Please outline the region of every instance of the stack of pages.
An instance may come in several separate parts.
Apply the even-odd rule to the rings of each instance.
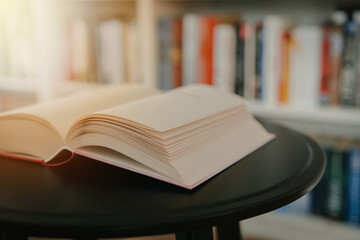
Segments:
[[[166,93],[160,93],[156,90],[142,85],[125,85],[100,88],[83,92],[45,104],[37,105],[0,114],[0,153],[20,158],[49,162],[59,152],[65,149],[85,156],[140,173],[187,188],[192,189],[244,157],[273,138],[247,111],[243,100],[239,96],[205,85],[193,85],[172,90]],[[19,128],[28,130],[18,132]],[[10,138],[14,141],[2,141]]]

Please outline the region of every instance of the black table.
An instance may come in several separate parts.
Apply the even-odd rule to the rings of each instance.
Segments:
[[[0,231],[3,237],[10,236],[73,237],[77,238],[124,237],[159,234],[175,232],[177,239],[212,239],[212,226],[217,226],[219,239],[240,239],[239,221],[276,209],[297,199],[312,189],[320,179],[325,167],[325,158],[322,150],[317,143],[303,135],[283,127],[267,122],[262,122],[266,128],[277,135],[276,139],[261,148],[192,191],[96,161],[82,157],[77,157],[64,165],[56,167],[47,167],[40,164],[5,158],[0,158]]]

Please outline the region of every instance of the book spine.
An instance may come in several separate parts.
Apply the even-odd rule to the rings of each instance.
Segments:
[[[201,18],[200,31],[200,40],[199,63],[199,72],[198,82],[211,85],[213,84],[213,60],[214,30],[217,22],[215,16],[204,16]]]
[[[353,149],[348,151],[348,174],[347,203],[347,222],[352,225],[360,225],[360,149]]]
[[[303,57],[303,68],[304,74],[303,85],[302,90],[303,88],[302,99],[302,106],[305,107],[313,108],[319,105],[319,87],[321,75],[321,46],[322,32],[320,26],[304,26],[305,30],[304,34]]]
[[[113,19],[100,23],[99,28],[99,54],[100,62],[99,60],[100,68],[100,82],[105,83],[117,84],[125,82],[124,63],[124,51],[123,47],[124,29],[123,22],[117,19]]]
[[[125,22],[124,23],[124,32],[123,43],[124,43],[123,47],[124,55],[123,53],[124,59],[124,70],[125,74],[124,81],[129,83],[130,82],[137,82],[136,69],[136,57],[137,53],[136,48],[137,44],[136,33],[136,25],[134,21],[127,21]]]
[[[181,18],[177,18],[173,20],[172,27],[172,48],[171,55],[173,67],[172,68],[172,87],[174,88],[182,86],[182,20]]]
[[[160,51],[159,55],[160,61],[159,76],[159,80],[158,87],[162,90],[168,90],[172,88],[172,61],[171,57],[172,43],[172,18],[165,17],[160,19],[158,23],[159,39],[159,51]]]
[[[235,30],[233,26],[229,24],[219,24],[215,27],[214,34],[214,60],[213,64],[214,72],[214,85],[218,86],[218,87],[231,92],[234,92],[235,68],[235,62],[236,34]]]
[[[197,83],[198,72],[199,46],[199,26],[200,28],[199,17],[195,14],[186,14],[183,18],[183,34],[182,38],[183,46],[183,55],[182,62],[183,70],[182,81],[183,85],[187,85]]]
[[[354,53],[355,51],[355,62],[356,80],[355,99],[355,105],[358,107],[360,107],[360,13],[359,11],[355,11],[354,13],[353,11],[352,17],[356,26],[355,41],[354,45],[355,45]]]
[[[256,25],[256,43],[255,70],[255,76],[256,81],[255,94],[256,99],[261,100],[262,100],[263,96],[263,28],[261,24]]]
[[[278,94],[279,100],[278,98],[279,103],[284,104],[288,103],[289,95],[288,97],[289,89],[289,81],[290,53],[290,33],[288,30],[284,30],[282,34],[281,59],[282,64],[281,65],[281,74],[279,82],[279,96]]]
[[[320,94],[320,104],[325,105],[329,104],[330,100],[330,91],[329,87],[331,74],[330,76],[330,30],[328,26],[324,26],[322,29],[323,33],[322,42],[321,65],[321,73]]]
[[[342,67],[340,75],[340,103],[343,105],[355,105],[356,85],[356,74],[355,63],[356,57],[354,49],[355,49],[355,41],[356,25],[353,21],[349,21],[346,25],[346,31],[345,44],[344,55],[342,61]]]
[[[245,65],[244,74],[244,97],[247,99],[255,99],[255,55],[256,51],[255,34],[255,23],[245,22],[245,42],[244,47],[245,45],[244,56],[245,62],[244,67]]]
[[[331,27],[330,36],[330,64],[331,74],[329,86],[330,94],[330,103],[333,105],[337,105],[339,102],[339,84],[341,64],[341,60],[343,52],[344,46],[344,38],[342,32],[342,27],[337,25]]]
[[[263,24],[263,78],[263,102],[269,105],[273,105],[277,102],[278,90],[277,86],[280,78],[280,74],[281,58],[280,54],[281,44],[281,33],[284,26],[284,22],[282,18],[277,16],[271,15],[264,18]]]
[[[329,175],[327,187],[326,206],[326,215],[332,218],[340,220],[344,219],[344,213],[345,207],[344,200],[345,196],[344,192],[345,188],[345,166],[344,155],[343,151],[338,149],[334,148],[329,163]]]
[[[236,28],[237,32],[236,39],[236,63],[235,84],[235,93],[241,96],[244,96],[244,53],[245,33],[245,27],[243,23],[240,23]]]

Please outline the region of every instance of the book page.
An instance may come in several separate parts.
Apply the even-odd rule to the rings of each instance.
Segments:
[[[30,114],[42,119],[57,129],[64,141],[67,132],[73,123],[84,115],[104,109],[154,95],[160,93],[157,89],[138,84],[128,84],[126,85],[109,85],[95,89],[87,90],[62,98],[46,103],[38,104],[4,113],[0,115],[1,120],[1,116],[10,115],[16,115],[20,117],[21,114]]]
[[[186,125],[211,116],[215,114],[220,113],[235,107],[241,107],[245,104],[240,97],[224,91],[220,91],[217,89],[204,85],[191,85],[193,86],[182,87],[154,97],[134,102],[97,112],[95,115],[108,115],[124,119],[128,122],[140,124],[154,131],[162,132]]]

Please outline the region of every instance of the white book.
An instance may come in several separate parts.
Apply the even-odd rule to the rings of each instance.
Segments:
[[[235,29],[232,25],[226,24],[220,24],[215,27],[214,32],[214,41],[213,50],[214,54],[213,63],[213,77],[214,85],[222,89],[226,90],[230,92],[234,92],[235,82],[235,75],[236,53],[236,34]]]
[[[62,151],[69,151],[143,174],[187,188],[192,189],[233,164],[271,140],[275,136],[266,131],[247,110],[243,100],[240,96],[206,85],[196,85],[177,88],[162,94],[154,88],[132,84],[111,86],[85,91],[46,103],[31,106],[0,114],[0,155],[14,157],[50,165],[53,157]]]
[[[322,32],[320,27],[316,26],[297,26],[293,32],[293,36],[298,45],[298,55],[294,58],[297,63],[298,67],[295,71],[298,74],[290,74],[294,78],[290,80],[290,102],[295,106],[301,108],[313,108],[319,105],[319,91],[321,75],[321,50]]]
[[[199,17],[195,14],[186,14],[183,18],[183,37],[182,35],[183,48],[182,52],[183,52],[182,64],[183,68],[182,82],[184,86],[185,85],[193,84],[198,82],[199,49],[200,33],[200,21]]]
[[[88,70],[90,56],[89,47],[90,49],[89,43],[90,45],[89,34],[89,29],[84,19],[76,19],[71,23],[70,30],[71,52],[71,57],[73,65],[72,67],[75,75],[76,80],[86,81]]]
[[[124,40],[124,48],[125,64],[126,82],[138,82],[140,81],[140,77],[137,70],[138,56],[138,50],[137,52],[138,45],[137,30],[136,23],[132,21],[132,22],[127,23],[125,27]]]
[[[113,19],[100,23],[99,28],[99,49],[100,77],[101,75],[100,81],[106,83],[116,84],[125,82],[124,64],[123,33],[123,23],[117,19]]]
[[[279,81],[281,73],[281,36],[283,31],[285,27],[285,19],[279,16],[274,16],[272,15],[265,17],[263,24],[263,83],[263,97],[264,103],[269,105],[273,105],[277,103],[278,89]]]

